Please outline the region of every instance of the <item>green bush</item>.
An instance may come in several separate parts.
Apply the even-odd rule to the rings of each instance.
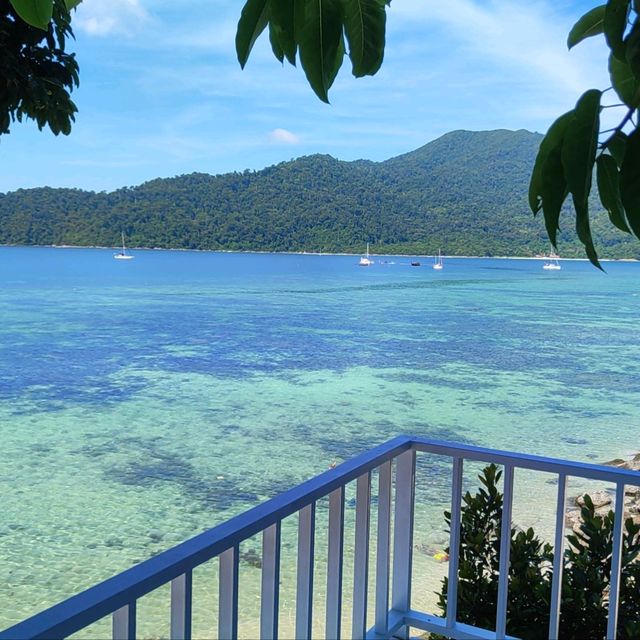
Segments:
[[[498,485],[501,475],[496,464],[484,468],[479,478],[482,485],[474,496],[468,492],[464,495],[461,513],[457,615],[458,621],[478,627],[494,630],[497,606],[500,539],[503,497]],[[606,634],[614,517],[612,510],[605,517],[598,514],[589,496],[585,495],[578,532],[570,532],[565,549],[560,630],[562,639],[602,640]],[[553,555],[552,547],[540,539],[531,528],[523,532],[512,527],[507,632],[511,635],[528,640],[548,637]],[[640,564],[636,561],[640,552],[640,527],[627,518],[623,538],[623,570],[621,578],[618,639],[640,638]],[[439,595],[439,606],[446,616],[448,581],[445,577]],[[450,528],[451,512],[445,512],[445,520]]]

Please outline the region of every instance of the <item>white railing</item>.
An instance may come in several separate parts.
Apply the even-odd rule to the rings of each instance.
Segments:
[[[281,524],[285,518],[298,513],[298,527],[295,638],[311,638],[314,609],[314,554],[317,501],[329,497],[325,634],[328,639],[341,638],[343,591],[345,486],[356,481],[355,524],[351,638],[406,638],[410,627],[433,632],[449,638],[506,639],[511,526],[501,528],[500,563],[495,631],[473,627],[457,621],[458,559],[464,461],[468,460],[504,465],[503,519],[511,520],[515,468],[521,468],[557,474],[558,484],[549,638],[558,638],[563,560],[565,502],[567,477],[578,477],[616,484],[615,516],[607,638],[616,638],[621,569],[624,497],[625,485],[640,486],[639,472],[404,436],[377,447],[183,543],[0,633],[0,640],[17,640],[29,638],[64,638],[111,614],[113,639],[124,640],[136,638],[136,601],[163,585],[170,583],[170,633],[172,639],[186,639],[192,636],[192,571],[216,556],[219,560],[218,638],[237,638],[239,617],[239,544],[257,534],[262,534],[262,562],[260,616],[260,638],[278,638]],[[450,552],[448,575],[447,615],[443,618],[411,609],[411,592],[416,460],[417,451],[452,458]],[[372,471],[378,471],[377,531],[370,535]],[[375,580],[374,619],[369,621],[368,584]],[[369,567],[370,541],[375,536],[375,567]]]

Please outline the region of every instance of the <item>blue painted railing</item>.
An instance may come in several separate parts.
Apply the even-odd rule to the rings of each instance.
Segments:
[[[219,593],[218,638],[238,637],[239,544],[247,539],[262,532],[262,567],[260,617],[261,638],[278,638],[281,522],[287,517],[298,513],[298,535],[295,633],[297,638],[311,638],[314,599],[313,582],[316,501],[329,498],[326,612],[326,638],[341,638],[345,485],[356,480],[355,540],[352,609],[352,638],[406,637],[409,627],[430,631],[451,638],[506,638],[510,541],[510,527],[502,528],[497,610],[495,631],[479,629],[456,621],[458,554],[464,461],[492,462],[504,466],[504,493],[503,518],[511,519],[515,468],[521,468],[556,474],[558,481],[553,578],[549,638],[558,638],[560,611],[566,489],[567,477],[591,479],[616,484],[615,517],[607,639],[616,637],[621,568],[625,485],[640,486],[640,473],[627,470],[403,436],[375,448],[197,536],[111,578],[0,633],[0,640],[19,640],[29,638],[64,638],[111,614],[113,639],[125,640],[136,638],[136,602],[167,582],[171,584],[170,614],[172,639],[191,638],[192,598],[192,571],[212,558],[219,558]],[[411,609],[411,592],[416,452],[425,452],[452,458],[451,501],[452,505],[447,616],[442,618]],[[376,470],[378,478],[378,489],[375,567],[369,568],[371,472]],[[374,625],[369,629],[367,593],[369,582],[375,580]]]

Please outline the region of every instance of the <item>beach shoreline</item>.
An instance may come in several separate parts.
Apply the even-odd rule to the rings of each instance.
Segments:
[[[361,252],[350,253],[346,252],[281,251],[255,250],[196,249],[136,246],[126,247],[130,251],[160,251],[190,253],[235,254],[242,255],[287,255],[320,257],[325,256],[335,256],[356,257],[360,256]],[[515,255],[502,255],[498,256],[490,255],[451,255],[443,254],[442,257],[448,259],[484,259],[536,261],[550,260],[548,255],[521,256]],[[1,248],[29,248],[80,249],[119,250],[120,246],[82,245],[58,245],[54,244],[44,245],[0,244]],[[370,253],[371,256],[379,257],[404,258],[434,258],[437,254],[379,253]],[[634,263],[640,261],[635,258],[599,258],[599,262],[619,262]],[[568,258],[560,257],[560,261],[589,262],[588,258]]]

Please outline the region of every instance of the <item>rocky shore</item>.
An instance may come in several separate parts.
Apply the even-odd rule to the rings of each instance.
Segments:
[[[625,486],[624,519],[631,518],[636,524],[640,524],[640,487]],[[605,489],[601,489],[593,492],[588,492],[596,509],[596,514],[604,516],[614,508],[615,492]],[[565,523],[567,530],[579,531],[580,519],[580,510],[584,503],[583,494],[572,498],[572,507],[565,513]],[[640,472],[640,452],[629,460],[615,459],[604,464],[624,469]]]

